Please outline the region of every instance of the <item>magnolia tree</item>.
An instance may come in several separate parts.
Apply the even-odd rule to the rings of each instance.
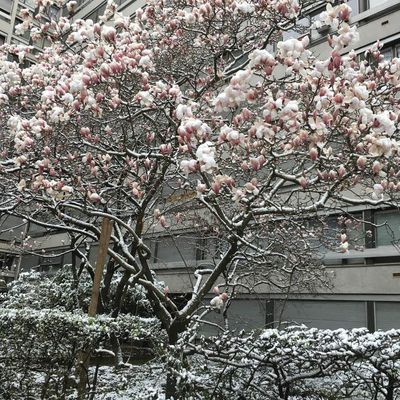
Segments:
[[[368,53],[365,61],[358,61],[356,53],[344,50],[359,38],[354,26],[348,24],[351,10],[345,3],[321,13],[321,23],[332,26],[333,35],[328,37],[331,51],[327,59],[317,59],[308,48],[308,37],[279,41],[283,31],[292,29],[308,4],[296,0],[232,1],[207,0],[189,1],[151,1],[131,19],[116,12],[116,4],[109,2],[101,21],[60,19],[56,21],[44,17],[50,4],[64,1],[37,0],[39,14],[34,16],[26,10],[21,11],[22,24],[16,28],[22,33],[29,28],[33,42],[44,37],[52,44],[35,57],[36,63],[25,69],[20,64],[32,49],[8,44],[1,47],[0,77],[1,163],[1,213],[16,216],[43,227],[68,233],[78,255],[83,245],[99,241],[101,219],[107,217],[114,222],[105,281],[118,269],[125,271],[114,300],[116,310],[126,284],[142,286],[172,345],[189,325],[206,295],[214,288],[212,307],[223,309],[237,287],[247,291],[262,283],[284,290],[291,285],[303,285],[320,276],[310,260],[316,236],[325,229],[313,221],[324,214],[341,212],[349,206],[395,205],[398,197],[398,130],[399,108],[397,98],[400,70],[400,60],[382,61],[377,43]],[[165,235],[174,237],[179,229],[191,228],[222,242],[208,267],[194,271],[193,286],[187,303],[182,307],[155,280],[151,265],[154,257],[145,237]],[[347,252],[350,243],[344,232],[337,239],[336,247]],[[72,14],[76,2],[66,4]],[[17,55],[18,61],[9,61],[9,54]]]

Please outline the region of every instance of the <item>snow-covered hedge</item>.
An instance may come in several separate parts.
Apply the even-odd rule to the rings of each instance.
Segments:
[[[93,282],[87,271],[83,271],[77,281],[74,280],[71,265],[64,265],[53,277],[42,273],[34,272],[26,272],[21,274],[19,279],[9,284],[7,293],[0,293],[0,306],[7,308],[22,308],[27,307],[35,309],[40,309],[55,308],[61,311],[74,311],[78,309],[87,311],[90,300]],[[147,299],[143,288],[128,286],[126,290],[121,306],[121,312],[146,317],[150,317],[153,315],[149,301]],[[114,298],[117,285],[122,276],[121,272],[118,271],[114,273],[110,286],[110,292],[108,296],[110,299]],[[103,304],[106,313],[111,311],[111,305],[105,303],[103,298]]]
[[[236,335],[230,331],[216,337],[193,340],[193,335],[183,336],[176,346],[171,346],[167,357],[162,359],[167,362],[152,363],[152,373],[147,366],[129,368],[126,373],[105,366],[98,370],[96,393],[100,399],[118,399],[117,392],[129,399],[164,398],[161,385],[168,370],[176,375],[178,399],[202,399],[263,400],[267,399],[308,400],[380,399],[391,400],[400,398],[400,330],[369,332],[365,329],[343,330],[323,330],[292,327],[285,330],[268,329],[263,331]],[[0,309],[0,399],[53,398],[76,398],[76,364],[80,351],[91,352],[97,348],[109,348],[109,341],[112,335],[125,340],[159,340],[160,327],[153,320],[123,315],[115,319],[103,316],[91,319],[84,314],[50,310]],[[91,368],[92,377],[96,368]]]
[[[135,344],[152,341],[159,336],[160,329],[158,323],[153,319],[147,319],[126,315],[121,315],[116,318],[101,316],[91,318],[84,314],[45,309],[41,310],[35,310],[27,308],[17,309],[10,309],[0,308],[0,398],[5,399],[50,398],[62,398],[63,394],[74,393],[76,385],[76,369],[78,357],[81,352],[89,354],[100,348],[111,348],[110,341],[114,338]]]
[[[342,399],[382,399],[391,400],[400,398],[400,330],[380,331],[371,334],[365,328],[349,330],[340,329],[334,331],[328,330],[308,329],[304,327],[295,327],[280,331],[271,328],[260,333],[235,336],[228,332],[217,338],[202,338],[200,342],[191,343],[190,350],[197,355],[188,363],[175,362],[175,371],[180,387],[180,393],[195,393],[198,399],[293,399],[333,400]]]

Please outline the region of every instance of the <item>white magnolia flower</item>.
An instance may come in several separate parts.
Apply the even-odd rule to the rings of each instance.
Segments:
[[[227,293],[222,293],[222,294],[215,296],[210,302],[211,307],[215,308],[220,311],[224,306],[228,299],[228,297]]]
[[[212,143],[210,142],[205,142],[198,147],[196,153],[197,160],[200,162],[201,166],[201,170],[205,172],[211,173],[212,169],[217,167],[217,164],[214,157],[215,157],[215,150]]]
[[[184,118],[188,118],[193,116],[192,111],[190,106],[182,104],[179,104],[176,109],[176,117],[180,120],[182,120]]]
[[[392,154],[394,149],[397,149],[397,143],[391,139],[386,137],[384,137],[377,139],[369,148],[369,153],[373,156],[381,156],[390,157]]]
[[[237,5],[237,9],[241,12],[245,14],[250,14],[254,12],[255,11],[255,7],[254,4],[250,3],[246,2],[248,1],[244,1],[238,4]]]

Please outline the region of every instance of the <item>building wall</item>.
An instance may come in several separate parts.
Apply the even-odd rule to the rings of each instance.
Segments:
[[[74,19],[88,19],[97,20],[99,16],[103,14],[107,1],[108,0],[81,0],[78,4],[78,6],[74,15]],[[133,15],[136,10],[141,7],[145,7],[146,1],[144,0],[114,0],[117,5],[119,5],[118,10],[124,14],[129,16]]]

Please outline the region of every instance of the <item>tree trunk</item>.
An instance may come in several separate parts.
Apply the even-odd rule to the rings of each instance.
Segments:
[[[188,325],[188,319],[180,317],[175,319],[170,326],[168,330],[168,343],[170,348],[169,350],[173,350],[171,347],[175,346],[178,340],[179,333],[184,332]],[[169,365],[168,369],[166,381],[166,400],[174,399],[175,400],[179,399],[179,395],[177,389],[177,380],[175,375],[172,371],[172,368],[175,368],[175,365]],[[175,359],[181,356],[176,354],[175,354],[174,360]]]
[[[386,400],[393,400],[394,398],[394,387],[395,379],[391,376],[389,376],[387,389]]]
[[[168,371],[167,371],[165,396],[166,400],[172,400],[172,399],[176,400],[178,399],[177,392],[177,380],[175,375],[171,370],[170,366],[168,366]],[[178,339],[178,331],[177,327],[173,324],[172,325],[168,332],[168,342],[169,346],[174,346],[176,343]]]
[[[103,282],[103,286],[101,290],[102,307],[99,309],[99,313],[107,313],[112,310],[112,306],[110,296],[111,283],[115,272],[117,271],[118,266],[114,265],[116,264],[114,259],[110,258],[107,263],[106,267],[106,271],[104,275]],[[120,249],[118,244],[114,244],[113,249],[117,254]]]
[[[110,290],[112,278],[114,274],[115,270],[114,266],[114,262],[110,260],[107,265],[103,280],[103,286],[101,289],[100,293],[101,293],[100,297],[102,301],[101,305],[99,305],[99,312],[100,314],[108,312],[111,307],[110,306]]]
[[[132,272],[126,271],[125,270],[124,274],[118,284],[114,298],[113,306],[112,317],[115,318],[117,317],[120,311],[122,299],[124,291],[125,288],[128,282]]]

